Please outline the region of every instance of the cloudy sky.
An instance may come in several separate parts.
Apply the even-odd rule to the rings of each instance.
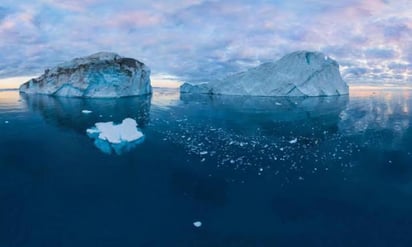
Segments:
[[[184,80],[205,80],[246,69],[264,62],[278,59],[286,53],[297,50],[319,50],[339,61],[345,79],[350,83],[387,83],[412,84],[412,0],[406,0],[251,0],[227,0],[223,1],[181,0],[156,1],[146,0],[0,0],[0,78],[40,75],[46,68],[67,60],[101,51],[112,51],[124,56],[137,58],[148,65],[154,74]]]

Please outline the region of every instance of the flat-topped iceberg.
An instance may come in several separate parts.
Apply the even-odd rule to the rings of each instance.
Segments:
[[[73,59],[73,60],[59,65],[53,68],[45,70],[44,74],[23,84],[20,88],[20,92],[28,94],[41,94],[70,97],[85,97],[102,98],[132,96],[150,94],[152,90],[150,80],[150,69],[143,63],[137,60],[120,56],[114,53],[105,52],[101,52],[85,57]]]
[[[298,51],[289,54],[274,62],[269,62],[243,72],[228,76],[220,80],[216,80],[202,84],[194,84],[186,83],[182,85],[180,89],[181,93],[211,94],[232,95],[267,96],[321,96],[344,95],[349,93],[348,86],[341,77],[338,63],[332,59],[319,52]]]
[[[110,154],[114,151],[118,155],[130,150],[135,146],[143,141],[144,136],[142,132],[137,129],[137,123],[134,119],[130,118],[126,118],[119,124],[115,124],[112,122],[102,122],[96,123],[94,127],[87,129],[87,133],[91,138],[95,139],[95,144],[101,151],[105,153]]]

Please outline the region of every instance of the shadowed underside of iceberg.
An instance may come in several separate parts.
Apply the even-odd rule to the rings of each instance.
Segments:
[[[118,97],[142,95],[151,93],[150,74],[150,69],[144,64],[137,60],[120,56],[114,53],[102,52],[85,57],[73,59],[73,60],[59,65],[51,69],[46,69],[44,74],[23,84],[20,88],[20,92],[28,94],[42,94],[69,97],[79,97],[102,98]]]
[[[267,96],[323,96],[344,95],[349,93],[348,86],[341,77],[338,63],[332,59],[319,52],[298,51],[287,55],[275,62],[269,62],[243,72],[228,76],[224,79],[196,85],[188,83],[183,84],[180,89],[181,93],[211,94],[234,95]]]

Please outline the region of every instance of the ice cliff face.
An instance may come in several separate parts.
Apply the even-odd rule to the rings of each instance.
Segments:
[[[198,93],[211,94],[234,95],[267,96],[327,96],[348,94],[348,86],[342,79],[339,70],[339,66],[337,62],[330,58],[319,52],[298,51],[287,55],[275,62],[269,62],[243,72],[228,76],[221,80],[212,81],[204,84],[194,85],[187,83],[183,84],[179,90],[183,93]]]
[[[77,58],[68,62],[61,64],[54,68],[45,70],[44,74],[23,84],[20,88],[20,92],[28,94],[43,94],[70,97],[87,97],[104,98],[142,95],[151,93],[150,74],[150,69],[144,64],[132,58],[122,57],[114,53],[102,52],[85,57]]]

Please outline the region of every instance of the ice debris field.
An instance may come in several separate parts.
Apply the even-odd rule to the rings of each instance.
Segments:
[[[191,121],[189,116],[181,115],[176,115],[170,112],[170,116],[162,119],[154,118],[149,127],[156,127],[163,136],[163,142],[180,145],[191,158],[188,162],[193,165],[215,166],[217,170],[228,168],[244,173],[244,178],[236,176],[235,182],[244,183],[250,176],[251,172],[259,176],[279,176],[283,178],[281,184],[287,184],[293,181],[298,181],[331,170],[338,170],[343,173],[342,179],[346,179],[345,173],[349,172],[356,165],[350,157],[358,156],[363,148],[338,133],[328,131],[316,126],[307,126],[303,123],[301,128],[310,130],[309,133],[299,133],[295,130],[280,134],[290,124],[284,123],[278,125],[279,129],[270,130],[273,135],[268,135],[268,131],[260,127],[250,127],[243,130],[226,128],[217,122],[212,123],[206,120],[200,121]],[[249,135],[242,131],[250,131]],[[168,129],[164,126],[174,126]],[[336,163],[340,165],[331,165]]]

